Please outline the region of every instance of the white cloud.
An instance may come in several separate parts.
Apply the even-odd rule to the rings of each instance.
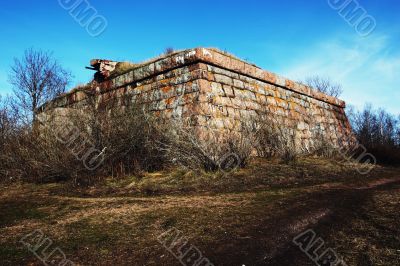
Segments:
[[[384,77],[389,79],[393,79],[398,78],[398,77],[400,73],[400,55],[399,57],[391,58],[384,58],[377,60],[375,66],[374,64],[374,69]]]
[[[352,39],[347,39],[342,37],[320,43],[303,52],[302,56],[296,60],[289,63],[279,71],[284,75],[295,80],[303,80],[307,77],[317,75],[328,77],[337,82],[343,84],[344,90],[343,99],[359,108],[363,107],[366,102],[370,102],[377,107],[381,106],[387,108],[389,112],[400,113],[398,90],[400,82],[400,55],[394,56],[387,53],[389,42],[389,38],[385,36],[376,36],[367,38],[360,38],[356,36]]]

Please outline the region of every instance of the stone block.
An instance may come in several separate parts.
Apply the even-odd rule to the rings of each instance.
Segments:
[[[225,85],[233,86],[233,82],[232,78],[225,76],[226,75],[215,74],[214,77],[215,77],[215,81],[221,83]]]
[[[224,91],[221,83],[211,82],[211,86],[212,92],[213,93],[218,96],[225,96],[225,91]]]
[[[234,91],[232,87],[228,85],[223,85],[223,88],[224,92],[227,97],[231,97],[231,98],[235,97]]]
[[[244,89],[245,87],[244,88],[244,83],[240,80],[234,79],[233,82],[233,86],[237,88]]]

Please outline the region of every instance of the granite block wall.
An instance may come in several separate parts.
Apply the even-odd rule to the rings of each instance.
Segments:
[[[230,55],[215,49],[196,48],[164,56],[142,64],[122,74],[109,73],[100,80],[94,80],[91,85],[89,94],[81,91],[73,91],[54,100],[42,107],[41,112],[57,109],[65,111],[71,109],[83,109],[88,105],[89,95],[94,95],[97,107],[110,109],[129,104],[144,105],[151,112],[166,119],[178,119],[189,121],[189,125],[197,127],[208,134],[216,134],[226,131],[240,131],[243,124],[263,115],[274,117],[275,121],[288,128],[294,134],[299,145],[306,148],[312,144],[316,131],[334,145],[344,145],[351,139],[352,133],[349,122],[345,113],[345,103],[339,99],[326,95],[308,87],[259,68]]]

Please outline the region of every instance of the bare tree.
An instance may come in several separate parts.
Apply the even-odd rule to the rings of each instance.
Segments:
[[[17,100],[18,104],[34,122],[36,119],[36,112],[38,108],[46,102],[65,92],[66,87],[70,81],[71,77],[70,72],[61,67],[57,61],[52,57],[52,53],[36,50],[30,48],[25,51],[24,56],[20,59],[14,58],[14,64],[11,68],[11,72],[9,76],[10,83],[13,85],[13,90]]]
[[[10,133],[10,131],[13,122],[11,117],[7,99],[2,99],[1,94],[0,96],[0,150],[3,150],[4,143],[5,143]]]
[[[397,123],[396,136],[396,142],[399,149],[400,147],[400,114],[397,119]]]
[[[359,142],[367,148],[368,152],[373,154],[378,160],[379,163],[399,164],[400,160],[400,148],[399,144],[400,128],[399,120],[394,116],[382,109],[374,109],[371,104],[367,104],[362,111],[355,112],[354,119],[351,121],[354,132]]]
[[[347,103],[345,111],[346,113],[347,118],[348,118],[351,125],[352,126],[356,125],[355,124],[356,115],[357,111],[354,105],[348,104]]]
[[[334,83],[328,78],[323,78],[319,76],[313,76],[307,78],[304,83],[308,86],[309,86],[321,92],[334,97],[340,97],[343,92],[342,86],[340,84]]]
[[[396,144],[399,149],[400,147],[400,115],[398,115],[396,122],[397,122],[396,125]]]

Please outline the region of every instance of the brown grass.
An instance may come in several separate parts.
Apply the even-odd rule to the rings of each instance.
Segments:
[[[333,161],[311,158],[301,158],[295,168],[272,160],[256,160],[246,168],[227,175],[189,172],[173,169],[152,173],[146,173],[141,177],[133,177],[125,179],[109,179],[100,186],[78,191],[70,192],[68,184],[49,184],[45,185],[15,184],[5,186],[0,195],[0,232],[2,236],[0,243],[0,260],[3,265],[39,265],[39,261],[17,242],[21,237],[35,229],[41,229],[65,252],[68,258],[79,265],[179,265],[178,261],[157,242],[157,236],[170,227],[176,227],[216,265],[289,265],[295,261],[297,265],[311,265],[308,257],[291,244],[292,238],[305,229],[312,228],[351,265],[396,265],[400,257],[398,242],[399,230],[398,214],[400,198],[399,170],[395,168],[378,168],[368,176],[361,176],[354,173],[345,165]],[[157,189],[157,193],[150,193],[146,190],[149,186]]]

